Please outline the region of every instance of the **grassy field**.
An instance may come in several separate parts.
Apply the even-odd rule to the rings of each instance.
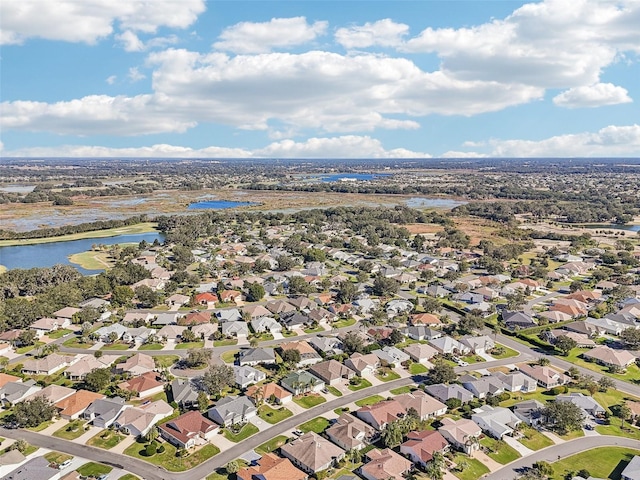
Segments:
[[[388,369],[390,370],[385,370],[376,372],[375,377],[384,382],[395,380],[400,378],[400,375],[396,372],[392,370]]]
[[[177,362],[181,358],[177,355],[151,355],[154,359],[155,364],[157,368],[168,368]]]
[[[371,387],[372,385],[369,381],[363,378],[360,378],[360,380],[359,384],[355,385],[351,385],[351,383],[348,387],[348,389],[352,391],[357,391],[366,388]]]
[[[90,462],[85,464],[76,470],[80,475],[87,477],[92,477],[96,478],[103,474],[107,474],[111,472],[113,468],[105,465],[93,462]]]
[[[224,436],[229,440],[235,443],[241,442],[242,441],[258,432],[260,430],[256,426],[250,423],[248,423],[236,434],[233,433],[226,428],[223,431]]]
[[[514,357],[518,356],[518,352],[506,346],[499,344],[495,345],[501,347],[504,351],[505,352],[499,355],[497,355],[491,354],[492,357],[496,359],[501,359]]]
[[[238,341],[237,339],[226,339],[224,340],[218,340],[214,341],[214,346],[217,347],[228,346],[237,345]],[[202,346],[204,346],[204,341],[203,344]],[[196,347],[199,348],[203,348],[201,347]]]
[[[519,441],[526,447],[530,449],[535,451],[553,445],[553,441],[546,436],[532,428],[526,428],[524,431],[524,435]]]
[[[271,424],[275,424],[289,417],[293,416],[293,413],[289,410],[281,406],[279,409],[274,409],[267,405],[263,405],[259,408],[258,413],[259,417],[265,421]]]
[[[93,345],[90,343],[82,343],[80,338],[78,337],[73,336],[63,342],[63,346],[70,348],[76,348],[87,349],[91,347]]]
[[[121,434],[114,431],[109,430],[105,430],[88,440],[87,445],[93,446],[108,450],[114,447],[127,437]]]
[[[142,351],[153,350],[161,350],[164,346],[163,344],[157,343],[147,343],[149,344],[144,344],[139,347],[138,350]]]
[[[164,453],[157,453],[151,457],[144,456],[145,444],[143,443],[135,442],[124,451],[125,454],[163,467],[169,471],[178,472],[184,471],[193,468],[208,459],[219,453],[220,450],[214,445],[208,444],[197,450],[186,457],[182,458],[176,456],[176,448],[168,442],[161,443],[165,448]]]
[[[332,386],[326,386],[327,390],[333,395],[337,397],[341,397],[343,394],[336,388]]]
[[[318,417],[302,424],[298,426],[299,430],[303,431],[305,433],[312,431],[318,434],[322,433],[330,424],[329,420],[323,417]]]
[[[379,395],[372,395],[374,396],[367,397],[357,401],[354,403],[358,406],[361,407],[378,403],[384,400],[385,400],[385,398]]]
[[[234,363],[236,355],[238,354],[239,350],[228,350],[230,351],[223,352],[220,356],[221,359],[226,363]]]
[[[626,421],[623,427],[620,419],[616,417],[610,417],[610,425],[600,425],[595,427],[595,429],[599,434],[606,435],[611,435],[627,437],[633,439],[640,440],[640,429],[630,426]]]
[[[306,409],[308,409],[326,402],[326,399],[320,395],[316,394],[307,394],[303,396],[298,396],[294,397],[293,401],[297,404]]]
[[[390,390],[390,393],[394,395],[400,395],[406,393],[410,393],[412,390],[410,386],[403,386],[395,389]]]
[[[115,262],[109,253],[105,251],[97,251],[92,250],[84,252],[77,253],[67,256],[70,262],[88,270],[99,270],[111,268],[115,265]]]
[[[458,471],[455,469],[452,471],[455,476],[462,480],[476,480],[485,474],[489,472],[488,468],[476,459],[468,457],[459,453],[454,456],[454,462],[458,465],[462,464],[466,467],[462,471]]]
[[[85,433],[84,426],[87,423],[84,421],[72,421],[67,425],[58,430],[53,433],[53,436],[67,440],[73,440],[79,437]]]
[[[348,319],[342,320],[332,323],[335,328],[342,328],[349,327],[355,324],[356,320],[352,318]]]
[[[49,421],[45,421],[34,427],[30,427],[27,429],[35,432],[39,432],[47,428],[53,424],[55,420],[51,420]]]
[[[105,351],[111,350],[112,351],[116,350],[121,351],[130,349],[130,345],[121,343],[116,343],[112,344],[108,344],[101,347],[100,350]]]
[[[551,478],[554,480],[563,480],[568,472],[576,472],[582,469],[586,469],[592,476],[599,478],[619,479],[622,471],[634,455],[640,454],[640,451],[619,447],[604,447],[583,452],[553,463],[554,474]]]
[[[44,458],[51,463],[58,464],[60,464],[67,460],[69,460],[73,458],[73,456],[66,454],[58,452],[52,451],[54,452],[49,452],[48,454],[44,455]]]
[[[175,348],[178,349],[200,349],[204,347],[204,341],[197,341],[195,342],[188,342],[180,343],[176,344]]]
[[[284,436],[285,435],[280,435],[257,447],[256,447],[255,451],[260,454],[269,453],[275,451],[287,441],[288,437]]]
[[[507,444],[503,441],[499,441],[490,437],[486,436],[480,440],[480,444],[488,449],[487,455],[494,460],[501,464],[505,465],[521,457],[521,455],[512,447]]]
[[[149,222],[117,228],[79,233],[60,236],[35,239],[9,240],[0,240],[0,246],[29,245],[48,243],[63,241],[68,241],[91,238],[101,238],[122,235],[126,235],[148,233],[157,231],[154,223]]]
[[[410,365],[409,369],[409,373],[413,374],[411,375],[415,375],[422,374],[428,372],[428,368],[426,366],[419,363],[414,363]]]
[[[47,336],[51,339],[58,339],[68,334],[72,333],[72,331],[67,329],[59,329],[48,334]]]

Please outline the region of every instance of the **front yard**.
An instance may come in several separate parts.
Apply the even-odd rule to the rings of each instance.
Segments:
[[[112,430],[104,430],[88,440],[87,445],[97,447],[108,450],[114,447],[127,437],[122,434]]]
[[[545,448],[554,444],[552,440],[543,434],[528,426],[523,432],[523,436],[519,440],[524,446],[530,449],[535,451],[540,449]]]
[[[255,448],[256,453],[258,453],[262,455],[266,453],[270,453],[276,450],[286,443],[288,437],[282,435],[273,438],[267,442]]]
[[[293,413],[289,410],[281,406],[279,409],[274,409],[267,405],[262,405],[258,410],[258,414],[260,418],[267,422],[271,424],[275,424],[289,417],[293,416]]]
[[[487,454],[490,458],[503,465],[511,462],[522,456],[516,450],[504,442],[492,438],[488,436],[486,436],[479,441],[481,445],[486,448]]]
[[[366,388],[371,387],[372,385],[369,381],[361,377],[353,377],[349,382],[349,387],[348,385],[349,390],[353,391],[357,391]]]
[[[400,375],[396,372],[391,369],[383,368],[381,368],[376,372],[375,377],[384,382],[395,380],[400,378]]]
[[[426,373],[428,372],[428,368],[424,365],[419,363],[412,363],[409,367],[409,372],[413,375],[417,375],[421,374]]]
[[[378,403],[384,400],[385,400],[385,398],[379,395],[374,395],[362,399],[355,402],[356,405],[360,407],[377,404]]]
[[[105,465],[93,462],[90,462],[85,464],[76,470],[79,474],[85,477],[92,477],[96,478],[101,475],[110,473],[114,468]]]
[[[627,448],[617,447],[604,447],[583,452],[553,463],[554,473],[551,477],[552,480],[563,480],[568,472],[576,472],[582,469],[587,470],[592,477],[603,478],[619,479],[621,471],[625,468],[634,455],[640,454],[640,451]]]
[[[67,440],[73,440],[79,437],[85,433],[84,427],[87,422],[79,420],[75,420],[70,422],[65,426],[58,430],[53,433],[53,437],[61,438]]]
[[[229,440],[235,443],[238,443],[255,434],[259,431],[258,427],[257,427],[251,423],[246,423],[240,430],[235,433],[229,429],[232,427],[225,427],[223,430],[224,437]]]
[[[200,349],[204,347],[204,341],[197,341],[195,342],[184,342],[176,344],[175,349]]]
[[[322,433],[330,424],[329,420],[323,417],[318,417],[302,424],[298,426],[299,430],[305,433],[312,431],[318,434]]]
[[[125,454],[148,462],[162,467],[169,471],[175,472],[179,472],[191,469],[210,458],[219,453],[221,451],[214,445],[208,444],[194,451],[185,457],[180,457],[176,456],[176,448],[168,442],[162,442],[161,445],[165,447],[164,452],[156,454],[150,457],[145,456],[145,443],[136,441],[124,451]]]
[[[310,394],[312,393],[294,397],[293,401],[300,406],[306,409],[311,408],[326,402],[325,398],[318,394]]]
[[[476,459],[468,457],[462,453],[457,453],[454,458],[455,465],[463,467],[459,472],[457,468],[452,469],[452,473],[461,480],[476,480],[485,474],[489,473],[489,469],[479,461]]]

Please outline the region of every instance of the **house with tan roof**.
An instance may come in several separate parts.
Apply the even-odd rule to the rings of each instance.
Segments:
[[[293,394],[277,384],[272,382],[259,386],[253,385],[248,388],[246,392],[247,397],[251,398],[256,403],[260,400],[266,401],[270,403],[280,404],[280,405],[288,403],[293,399]]]
[[[71,388],[54,384],[51,384],[25,398],[25,400],[31,400],[37,397],[41,397],[54,404],[74,394],[76,390]]]
[[[184,305],[190,302],[191,298],[188,296],[176,293],[166,298],[165,303],[167,305],[170,307],[173,306],[177,306],[179,307]]]
[[[211,323],[211,312],[205,311],[200,311],[198,312],[191,312],[184,316],[179,319],[177,324],[180,326],[186,326],[207,325]]]
[[[104,355],[97,358],[93,355],[86,354],[88,355],[81,355],[79,360],[65,370],[64,375],[71,380],[78,381],[84,379],[86,375],[95,369],[102,368],[107,368],[115,362],[119,357],[115,355]]]
[[[262,317],[271,315],[271,312],[261,305],[250,305],[242,308],[243,312],[249,315],[251,319],[254,319]]]
[[[7,383],[12,382],[21,382],[23,378],[1,372],[0,373],[0,388],[4,387]]]
[[[312,474],[321,470],[325,470],[338,462],[345,456],[345,451],[341,448],[324,438],[311,431],[286,444],[281,447],[281,454],[290,460],[296,466],[305,472]]]
[[[386,449],[382,450],[375,449],[367,452],[366,457],[369,461],[361,466],[359,470],[361,476],[367,480],[383,480],[402,479],[413,467],[413,463],[387,447]]]
[[[29,328],[35,331],[37,336],[41,337],[57,330],[66,328],[71,325],[71,321],[69,319],[60,317],[61,318],[41,318],[32,323]]]
[[[329,385],[334,385],[345,379],[351,379],[357,374],[348,367],[337,361],[332,359],[330,360],[318,363],[310,367],[309,371]]]
[[[459,450],[464,452],[469,455],[474,451],[479,449],[479,439],[482,434],[482,428],[472,420],[462,418],[458,420],[454,420],[450,418],[446,417],[441,420],[441,426],[438,430],[446,440]]]
[[[190,448],[199,445],[205,444],[211,440],[219,430],[219,426],[205,417],[198,411],[189,411],[166,423],[158,426],[159,431],[161,436],[175,446],[179,448]]]
[[[99,399],[105,398],[105,396],[101,394],[85,390],[77,390],[75,393],[55,403],[55,406],[58,410],[60,417],[69,420],[75,420],[95,401]]]
[[[374,428],[358,418],[348,413],[343,413],[325,432],[329,439],[342,448],[347,451],[352,450],[359,450],[365,447],[374,441],[378,434]]]
[[[548,389],[556,386],[563,385],[570,382],[570,377],[550,367],[544,366],[523,364],[518,366],[521,372],[535,380],[538,384],[540,386]]]
[[[80,355],[73,356],[54,353],[42,358],[33,358],[25,361],[21,372],[28,375],[51,375],[71,365],[80,359]]]
[[[171,343],[176,343],[180,340],[183,333],[188,327],[181,325],[166,325],[156,332],[157,336],[165,339],[166,342]]]
[[[67,319],[70,321],[72,320],[73,316],[81,311],[79,308],[71,307],[65,307],[61,309],[53,313],[53,314],[56,318],[60,318]]]
[[[415,463],[424,466],[433,459],[434,453],[443,453],[448,450],[449,444],[440,432],[427,430],[428,431],[414,431],[409,433],[405,442],[400,445],[400,453],[406,455]]]
[[[406,414],[406,410],[401,403],[394,399],[380,402],[376,404],[362,407],[355,412],[357,417],[372,426],[378,430],[382,430],[386,425],[400,418]]]
[[[322,358],[310,344],[303,340],[301,341],[295,341],[287,342],[280,344],[279,348],[283,351],[290,350],[298,350],[300,354],[301,358],[297,365],[298,368],[305,366],[312,365],[322,361]]]
[[[137,397],[142,398],[154,395],[163,392],[165,384],[161,380],[159,375],[155,372],[148,372],[132,378],[119,384],[118,387],[125,391],[132,392]]]
[[[236,477],[240,480],[306,480],[308,475],[294,466],[289,459],[279,457],[272,453],[267,453],[257,460],[256,464],[240,470],[236,473]]]
[[[124,433],[132,435],[136,437],[146,435],[157,422],[173,413],[173,407],[163,400],[159,400],[139,407],[128,408],[121,412],[114,423],[115,427]]]
[[[420,313],[411,315],[410,319],[412,325],[421,325],[436,326],[440,326],[442,322],[440,320],[436,315],[428,313]]]
[[[292,312],[296,312],[296,307],[285,301],[281,300],[277,300],[269,302],[264,306],[273,314],[279,314]]]
[[[347,367],[355,371],[359,376],[373,375],[380,364],[380,360],[377,355],[372,353],[368,354],[361,354],[356,352],[351,355],[344,363]]]
[[[127,372],[134,376],[141,375],[155,370],[155,362],[152,356],[141,353],[136,353],[124,362],[117,365],[118,371],[122,373]]]
[[[438,353],[434,348],[427,344],[413,343],[403,348],[403,351],[414,361],[420,363],[425,363],[438,354]]]
[[[420,419],[423,420],[440,416],[446,414],[447,406],[443,403],[420,390],[414,390],[416,391],[395,396],[395,401],[401,404],[405,411],[408,411],[413,408],[417,413]]]
[[[634,363],[636,360],[636,356],[626,350],[616,350],[606,346],[600,346],[583,353],[583,358],[592,361],[594,361],[602,365],[609,367],[614,367],[623,369]]]

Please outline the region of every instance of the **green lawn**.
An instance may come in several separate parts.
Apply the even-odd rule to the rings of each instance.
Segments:
[[[69,460],[73,458],[73,456],[63,453],[52,451],[43,456],[45,457],[44,458],[51,463],[56,464],[60,464],[67,460]]]
[[[36,342],[34,345],[26,346],[18,348],[15,349],[15,352],[20,355],[26,354],[27,353],[45,344],[42,342]]]
[[[155,364],[157,368],[168,368],[175,364],[176,362],[180,360],[180,356],[176,355],[151,355],[154,359]]]
[[[490,471],[487,467],[477,460],[466,456],[460,453],[457,453],[454,458],[456,465],[463,463],[466,467],[461,471],[457,471],[453,468],[452,473],[461,480],[476,480]]]
[[[332,326],[336,328],[342,328],[349,327],[355,324],[356,320],[352,318],[348,318],[350,319],[341,320],[333,323]]]
[[[388,369],[389,370],[379,370],[375,375],[378,379],[384,382],[395,380],[400,378],[399,374],[392,370]]]
[[[385,400],[385,398],[379,395],[374,395],[362,399],[355,402],[356,405],[360,407],[371,405],[378,403],[384,400]]]
[[[92,343],[83,343],[81,342],[79,337],[74,336],[64,341],[62,345],[66,347],[73,348],[87,349],[93,345]]]
[[[567,472],[576,472],[582,469],[586,469],[592,477],[604,478],[619,479],[621,472],[632,458],[636,455],[640,454],[640,451],[621,447],[603,447],[583,452],[553,463],[554,473],[551,480],[563,480]]]
[[[501,359],[514,357],[518,356],[518,352],[504,345],[498,344],[495,345],[501,347],[504,351],[505,352],[499,355],[494,355],[490,353],[491,356],[496,359]]]
[[[306,394],[303,396],[298,396],[294,397],[293,401],[297,404],[306,409],[311,408],[326,402],[326,399],[320,395],[316,394]]]
[[[195,342],[183,342],[176,344],[175,349],[199,349],[204,347],[204,341],[197,341]]]
[[[232,433],[228,428],[224,428],[223,431],[225,438],[235,443],[241,442],[252,435],[257,434],[259,430],[254,424],[248,423],[236,434]]]
[[[37,426],[33,427],[30,427],[27,429],[35,432],[39,432],[45,429],[50,426],[54,423],[54,420],[49,420],[51,421],[46,421],[41,423]]]
[[[584,431],[581,429],[577,430],[576,430],[566,433],[568,434],[562,435],[557,435],[561,438],[566,441],[571,440],[585,436],[584,435]]]
[[[237,339],[225,339],[223,340],[218,340],[214,341],[214,346],[217,347],[228,346],[237,345],[238,341]],[[204,344],[202,341],[203,345],[201,346],[204,346]],[[198,347],[201,348],[203,347]]]
[[[84,421],[75,420],[70,422],[65,426],[58,430],[53,433],[53,436],[67,440],[73,440],[79,437],[85,433],[84,426],[87,423]]]
[[[114,447],[127,437],[126,436],[117,432],[109,430],[104,430],[88,440],[87,445],[97,447],[108,450]]]
[[[144,344],[139,347],[138,350],[142,351],[153,350],[161,350],[164,346],[163,344],[157,343],[147,343],[149,344]]]
[[[330,424],[329,420],[323,417],[317,417],[304,423],[298,426],[298,429],[306,433],[312,431],[318,434],[322,433]]]
[[[304,329],[304,331],[305,333],[310,334],[324,331],[324,329],[322,326],[318,326],[314,328],[310,328]]]
[[[332,386],[326,386],[327,390],[333,395],[337,397],[341,397],[343,394],[336,388]]]
[[[96,478],[103,474],[107,474],[111,472],[113,468],[105,465],[93,462],[90,462],[85,464],[76,470],[80,475],[87,477],[94,477]]]
[[[140,478],[132,474],[127,474],[117,479],[120,480],[140,480]]]
[[[116,343],[112,344],[107,344],[101,347],[100,350],[110,351],[119,350],[126,350],[130,349],[130,345],[128,344]]]
[[[428,372],[428,368],[424,365],[419,363],[412,363],[409,368],[409,373],[413,374],[411,375],[415,375],[422,374]]]
[[[357,391],[366,388],[371,387],[372,385],[369,381],[363,378],[357,377],[355,377],[359,379],[359,383],[356,385],[349,384],[348,389],[353,391]]]
[[[626,421],[623,428],[620,419],[616,417],[610,417],[610,425],[599,425],[594,428],[599,433],[603,435],[612,435],[626,437],[638,440],[640,440],[640,429],[630,426]]]
[[[532,428],[529,427],[524,430],[524,436],[518,440],[525,446],[530,449],[535,451],[553,445],[553,441],[546,436]]]
[[[186,457],[182,458],[176,456],[176,448],[168,442],[161,443],[165,448],[164,453],[157,453],[151,457],[144,456],[145,443],[135,442],[124,451],[125,454],[163,467],[169,471],[176,472],[184,471],[193,468],[208,459],[219,453],[220,450],[214,445],[208,444],[197,450]]]
[[[289,410],[281,406],[279,409],[274,409],[267,405],[262,405],[258,410],[258,414],[260,418],[267,422],[271,424],[275,424],[289,417],[293,416],[293,413]]]
[[[640,368],[635,364],[630,365],[624,374],[612,374],[608,373],[608,369],[594,362],[590,362],[578,357],[586,351],[582,349],[574,348],[567,357],[559,356],[560,358],[582,367],[601,373],[606,374],[614,378],[634,383],[640,382]]]
[[[343,414],[349,412],[349,407],[339,407],[341,408],[334,409],[334,411],[338,416]]]
[[[390,393],[394,395],[399,395],[407,393],[410,393],[412,390],[413,389],[409,386],[403,386],[401,387],[400,387],[390,390]]]
[[[220,356],[221,359],[226,363],[234,363],[236,355],[239,353],[239,350],[228,350],[230,351],[223,352]]]
[[[260,454],[270,453],[276,450],[281,446],[287,441],[288,437],[282,435],[278,435],[280,436],[275,437],[267,442],[255,448],[255,451]]]
[[[515,460],[521,456],[515,449],[507,444],[503,441],[499,441],[488,436],[486,436],[480,440],[480,444],[487,449],[487,455],[499,463],[505,465]]]
[[[60,329],[55,331],[48,334],[47,336],[51,339],[58,339],[68,334],[72,333],[72,330],[64,329]]]

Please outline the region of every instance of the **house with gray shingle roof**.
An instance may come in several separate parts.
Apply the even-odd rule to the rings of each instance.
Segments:
[[[218,401],[216,405],[208,410],[207,415],[209,418],[220,425],[227,426],[244,423],[257,415],[257,409],[250,399],[244,396],[230,396],[225,397]]]
[[[276,362],[275,352],[273,348],[251,348],[249,349],[244,349],[239,352],[238,359],[238,365],[243,366],[247,365],[254,366],[260,364],[275,364]]]

